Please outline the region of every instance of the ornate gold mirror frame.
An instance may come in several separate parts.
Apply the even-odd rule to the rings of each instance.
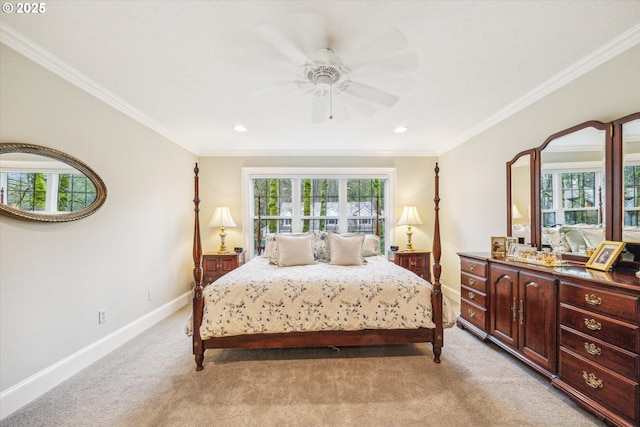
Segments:
[[[105,202],[107,195],[107,189],[105,184],[95,171],[83,162],[67,154],[57,150],[42,146],[32,144],[18,143],[0,143],[0,154],[17,153],[25,153],[38,155],[58,160],[74,168],[83,174],[94,184],[96,191],[96,196],[93,202],[89,205],[81,210],[65,213],[54,214],[29,211],[25,211],[11,207],[3,203],[0,203],[0,214],[13,218],[33,221],[48,222],[66,222],[81,219],[91,215],[97,211]]]

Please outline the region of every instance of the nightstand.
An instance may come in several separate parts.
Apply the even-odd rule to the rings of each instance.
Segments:
[[[428,281],[431,281],[430,266],[430,251],[415,250],[417,251],[399,251],[393,252],[394,256],[394,261],[396,264],[409,270]]]
[[[229,272],[240,266],[244,261],[244,252],[240,253],[231,252],[222,254],[214,253],[203,254],[202,264],[203,272],[203,284],[208,285]]]

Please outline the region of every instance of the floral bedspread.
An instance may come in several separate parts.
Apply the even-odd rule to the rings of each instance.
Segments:
[[[270,264],[267,258],[257,257],[239,268],[223,276],[204,290],[205,301],[202,324],[200,330],[201,338],[263,333],[275,333],[299,331],[383,329],[398,329],[433,328],[431,298],[431,284],[409,271],[392,263],[382,256],[367,257],[367,264],[360,266],[342,266],[319,263],[304,266],[280,267]],[[451,327],[456,319],[450,301],[443,297],[443,322],[445,327]]]

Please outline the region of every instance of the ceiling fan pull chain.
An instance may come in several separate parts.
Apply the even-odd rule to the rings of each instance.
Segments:
[[[329,90],[330,88],[329,92],[330,110],[330,112],[329,119],[333,119],[332,110],[332,83],[333,83],[330,79]]]

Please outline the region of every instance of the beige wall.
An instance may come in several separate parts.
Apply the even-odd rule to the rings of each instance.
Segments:
[[[590,120],[606,122],[619,118],[640,110],[640,44],[545,97],[465,143],[439,157],[442,173],[442,231],[444,244],[443,251],[443,282],[459,289],[459,261],[456,251],[488,251],[490,236],[495,235],[506,235],[506,163],[521,151],[541,145],[549,135]]]
[[[404,205],[416,205],[424,224],[414,227],[412,241],[415,248],[431,248],[433,233],[433,202],[435,158],[426,157],[249,157],[201,157],[199,161],[201,202],[201,229],[204,251],[216,251],[219,245],[219,229],[207,227],[216,206],[230,206],[237,228],[227,229],[226,243],[228,248],[243,246],[242,235],[242,167],[271,167],[275,168],[296,167],[373,167],[396,168],[396,221],[398,220]],[[403,247],[406,243],[406,227],[396,227],[396,242],[389,242]]]
[[[0,45],[1,78],[0,137],[1,142],[22,142],[48,146],[69,154],[87,163],[102,177],[108,189],[107,203],[96,214],[78,221],[56,224],[26,222],[0,216],[0,387],[3,391],[102,339],[188,291],[191,286],[192,182],[191,171],[196,160],[195,156],[4,46]],[[106,308],[108,321],[98,325],[98,312]],[[153,301],[147,300],[147,289],[153,289]]]

